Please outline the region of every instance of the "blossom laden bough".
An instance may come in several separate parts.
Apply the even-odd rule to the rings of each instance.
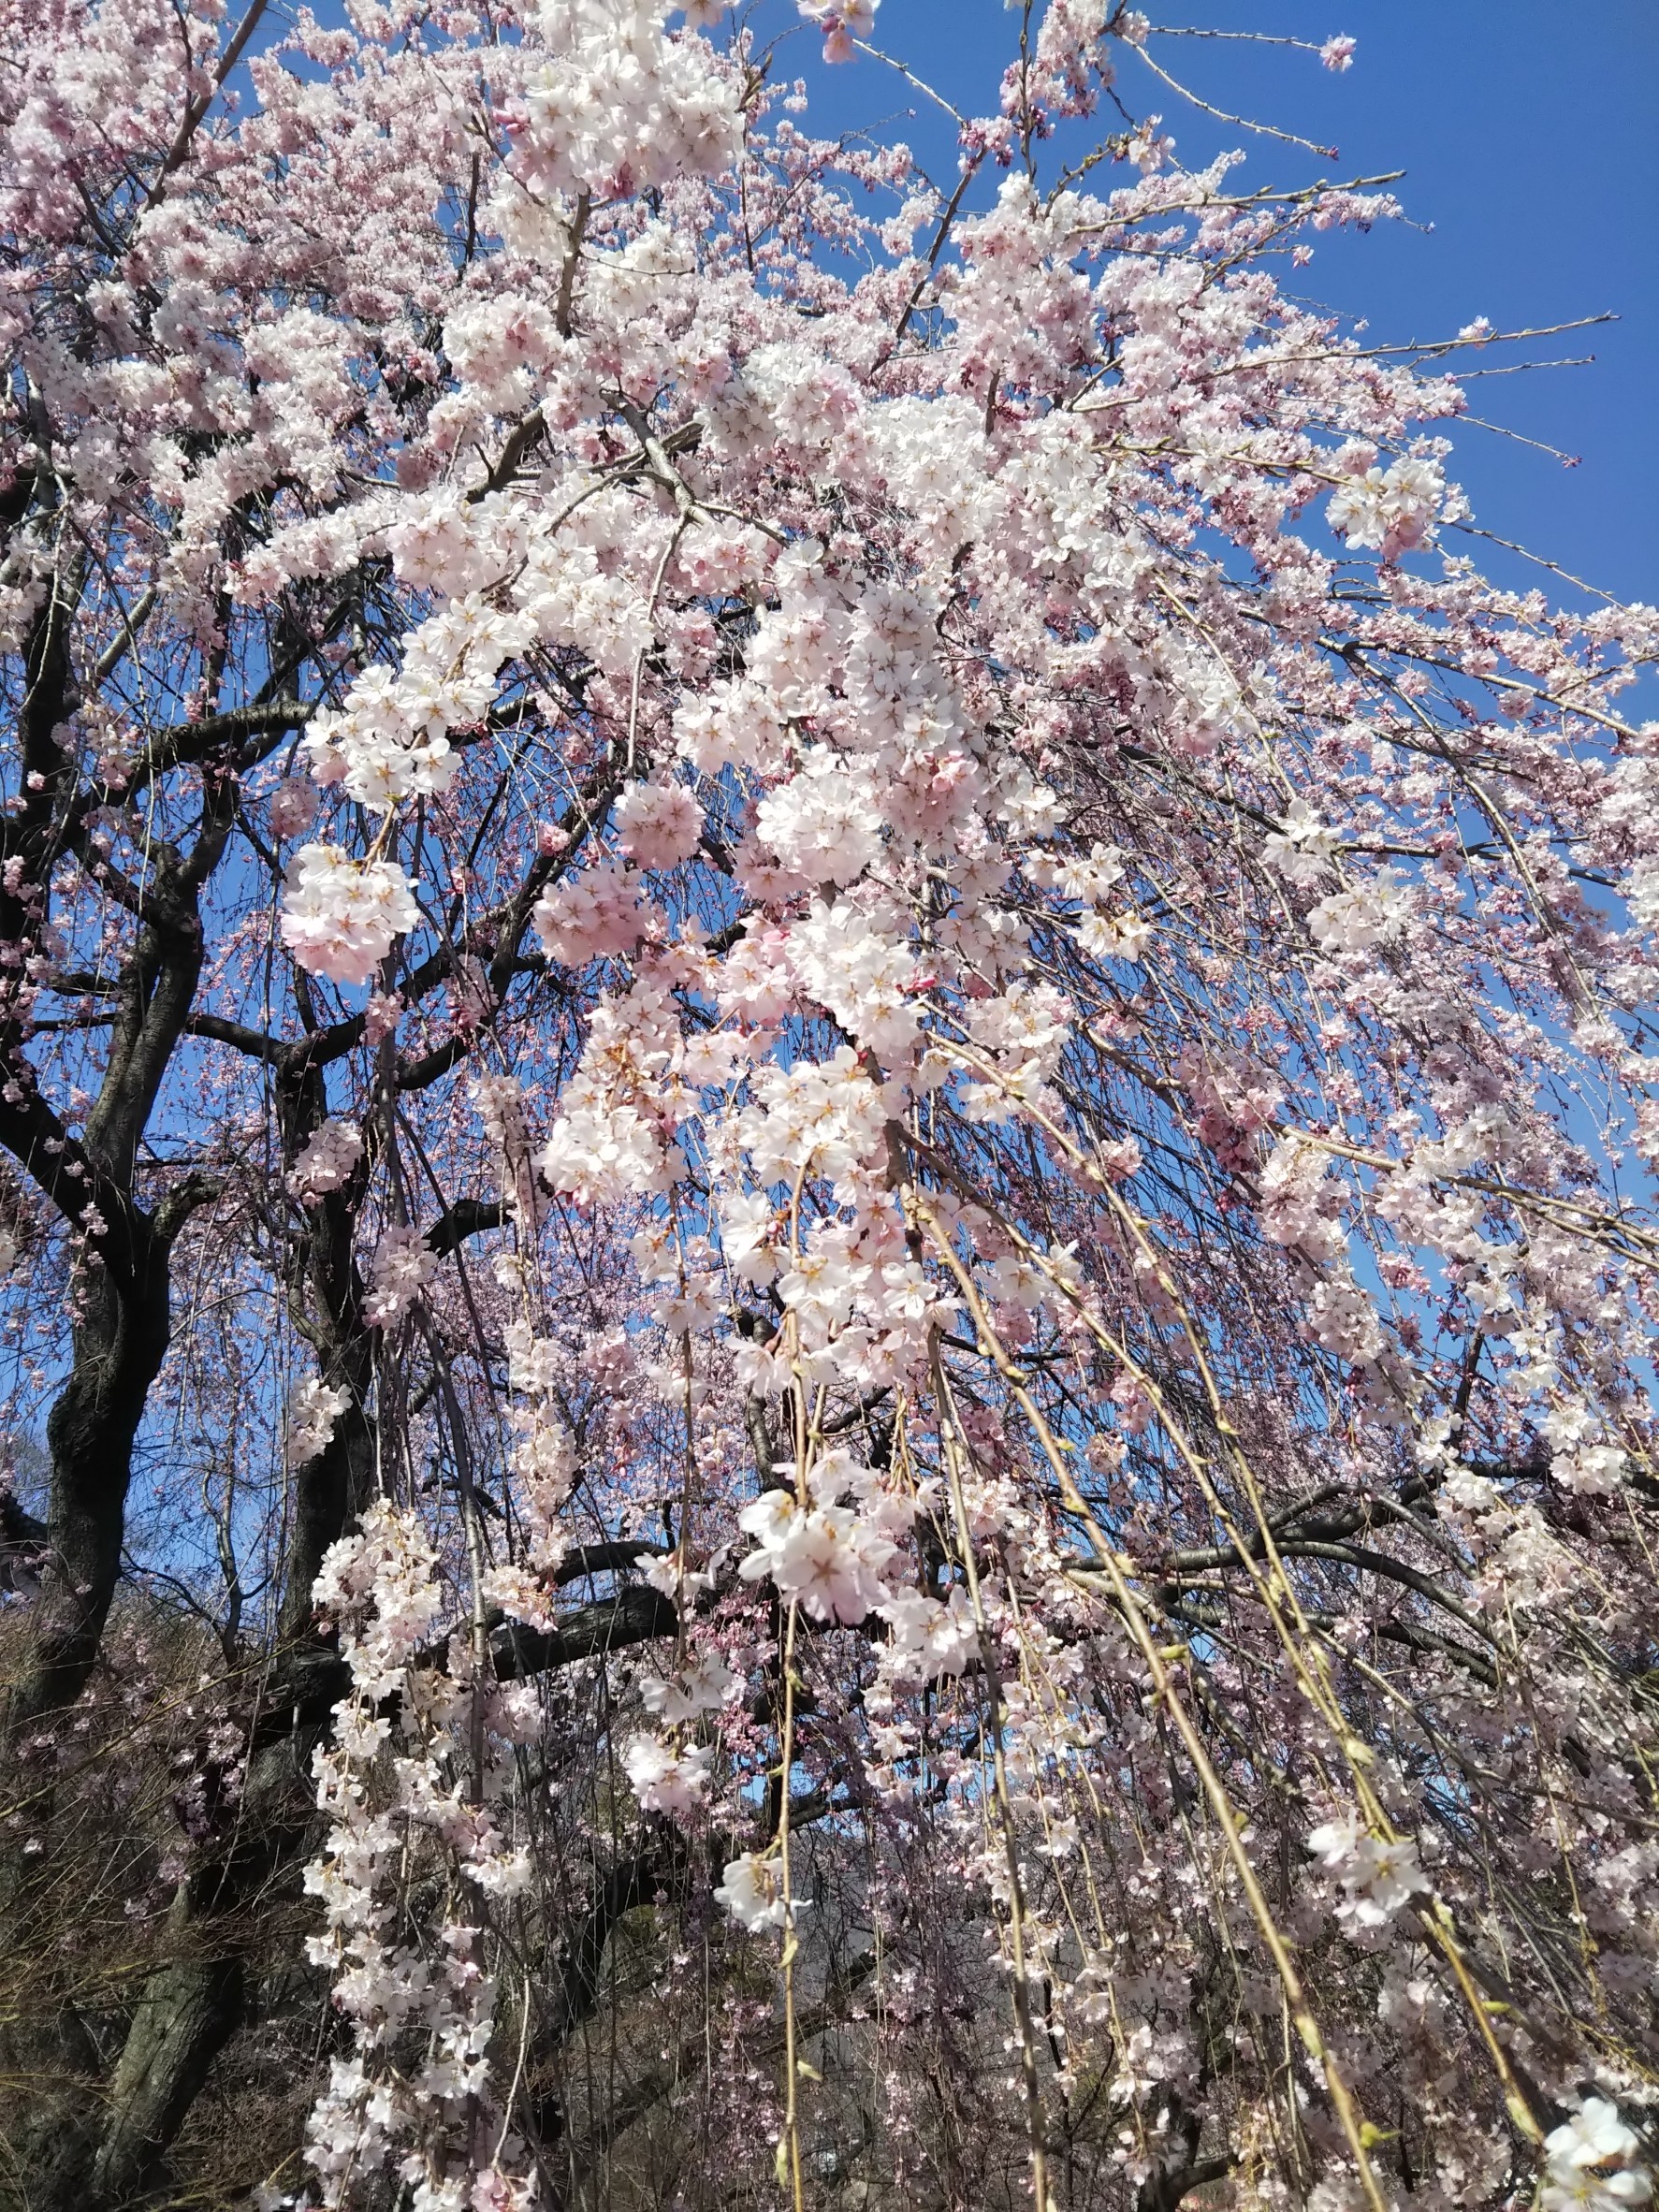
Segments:
[[[231,2191],[203,2161],[249,2139],[292,2205],[422,2212],[681,2195],[1166,2211],[1211,2187],[1268,2211],[1647,2203],[1658,2064],[1651,1575],[1659,1101],[1646,1051],[1659,918],[1659,735],[1638,720],[1655,615],[1486,580],[1453,537],[1460,363],[1507,342],[1485,322],[1390,353],[1290,283],[1337,228],[1397,211],[1374,184],[1256,187],[1223,157],[1200,169],[1138,96],[1177,90],[1186,31],[1114,0],[1055,0],[1014,21],[994,113],[957,115],[873,43],[874,7],[808,0],[785,26],[905,71],[960,167],[941,187],[885,125],[810,136],[816,39],[766,48],[767,13],[649,1],[354,7],[338,26],[205,1],[34,9],[0,87],[14,404],[0,417],[0,1246],[15,1382],[0,1573],[20,1874],[1,1915],[18,2079],[10,2172],[44,2162],[68,2199]],[[50,1524],[22,1505],[38,1433],[50,1457]]]

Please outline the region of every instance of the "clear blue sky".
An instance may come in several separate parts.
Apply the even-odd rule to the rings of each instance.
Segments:
[[[1482,378],[1470,386],[1471,412],[1581,458],[1577,470],[1472,427],[1458,427],[1456,473],[1471,494],[1477,521],[1626,599],[1659,598],[1659,0],[1140,0],[1154,22],[1280,33],[1318,42],[1340,31],[1360,41],[1352,68],[1339,76],[1288,50],[1183,39],[1156,42],[1163,65],[1214,104],[1340,149],[1335,163],[1213,123],[1127,58],[1119,89],[1135,112],[1160,111],[1185,162],[1195,167],[1222,147],[1244,145],[1256,183],[1406,170],[1397,190],[1416,224],[1324,242],[1301,282],[1304,296],[1367,320],[1379,342],[1450,335],[1482,313],[1501,328],[1533,327],[1611,310],[1621,322],[1505,357],[1594,353],[1594,367]],[[963,109],[987,112],[1020,20],[996,0],[882,0],[873,42],[912,65]],[[825,70],[812,35],[791,40],[786,69],[808,77],[813,106],[806,124],[826,130],[885,118],[930,162],[948,165],[949,121],[918,105],[914,124],[900,120],[915,98],[897,77],[866,61]],[[792,0],[762,0],[749,20],[769,33],[793,21]],[[1467,541],[1465,548],[1508,581],[1546,579]]]

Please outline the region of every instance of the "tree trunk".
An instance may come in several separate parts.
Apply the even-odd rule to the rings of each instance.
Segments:
[[[49,1550],[33,1614],[28,1666],[7,1699],[7,1739],[75,1703],[95,1660],[120,1569],[132,1449],[148,1394],[168,1344],[168,1283],[165,1253],[151,1249],[142,1274],[129,1287],[118,1287],[107,1265],[89,1263],[81,1317],[74,1332],[74,1366],[48,1418],[47,1433],[51,1462]]]
[[[80,2202],[85,2212],[112,2212],[141,2196],[201,2088],[212,2060],[237,2024],[241,2005],[243,1976],[241,1961],[234,1957],[177,1963],[152,1976],[141,1996],[110,2086],[109,2121],[93,2164],[89,2187]]]

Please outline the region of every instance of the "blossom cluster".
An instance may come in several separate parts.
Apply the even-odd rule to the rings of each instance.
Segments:
[[[1441,469],[1433,459],[1407,458],[1393,462],[1386,470],[1373,465],[1343,486],[1329,502],[1328,516],[1332,528],[1344,536],[1351,546],[1379,549],[1388,560],[1425,543],[1446,501],[1446,485]]]
[[[325,2206],[345,2205],[361,2178],[391,2163],[434,2212],[473,2204],[474,2171],[467,2154],[467,2117],[488,2103],[495,1986],[481,1959],[485,1929],[480,1914],[463,1910],[448,1918],[435,1954],[400,1941],[393,1899],[401,1867],[424,1841],[450,1855],[480,1899],[511,1898],[530,1881],[530,1867],[461,1785],[468,1706],[488,1694],[451,1648],[452,1682],[442,1687],[424,1677],[418,1662],[444,1606],[434,1551],[415,1517],[379,1500],[363,1516],[359,1533],[331,1549],[316,1583],[315,1601],[337,1623],[353,1689],[336,1709],[334,1741],[314,1754],[318,1807],[329,1823],[321,1851],[305,1870],[305,1889],[322,1903],[324,1930],[307,1941],[310,1961],[332,1972],[334,2004],[353,2025],[354,2049],[330,2060],[327,2083],[311,2113],[306,2149]],[[485,1718],[507,1739],[521,1733],[526,1717],[496,1693]],[[413,1740],[391,1759],[392,1795],[384,1800],[371,1776],[377,1755],[401,1735]],[[496,2120],[497,2163],[516,2147]],[[399,2063],[406,2046],[418,2053],[413,2063]]]
[[[287,866],[282,924],[283,937],[299,966],[337,982],[358,985],[369,982],[397,939],[415,926],[419,916],[412,884],[400,867],[389,861],[358,862],[339,847],[313,843],[300,849]]]
[[[383,1230],[371,1259],[368,1290],[364,1302],[364,1317],[371,1327],[391,1329],[425,1293],[437,1271],[439,1258],[417,1229],[392,1223]]]
[[[345,1186],[356,1172],[364,1154],[360,1128],[352,1121],[328,1117],[312,1132],[289,1171],[286,1183],[291,1193],[308,1206]]]
[[[320,1455],[327,1447],[339,1419],[351,1404],[347,1393],[312,1376],[298,1386],[289,1400],[286,1435],[289,1464],[295,1468],[302,1467]]]

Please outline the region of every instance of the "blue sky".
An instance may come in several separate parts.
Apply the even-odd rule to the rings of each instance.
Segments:
[[[1623,598],[1659,601],[1659,7],[1654,0],[1591,0],[1572,10],[1543,0],[1141,0],[1155,22],[1281,34],[1319,42],[1341,31],[1360,41],[1352,68],[1336,76],[1308,54],[1234,42],[1157,41],[1162,64],[1213,104],[1339,148],[1336,163],[1217,124],[1183,102],[1128,58],[1119,86],[1134,112],[1160,111],[1183,161],[1196,167],[1220,148],[1244,145],[1252,181],[1281,184],[1405,169],[1398,191],[1415,223],[1326,241],[1302,280],[1304,296],[1369,322],[1377,342],[1450,335],[1481,313],[1501,328],[1534,327],[1613,310],[1621,322],[1506,355],[1508,360],[1594,354],[1594,366],[1482,378],[1470,386],[1471,413],[1581,458],[1578,469],[1475,428],[1460,427],[1454,473],[1469,490],[1477,522]],[[874,39],[968,111],[989,110],[1019,22],[997,0],[882,0]],[[881,122],[948,174],[950,122],[918,105],[898,77],[867,61],[826,70],[805,32],[778,66],[807,75],[812,101],[808,128]],[[1547,580],[1477,544],[1464,546],[1505,581]],[[759,32],[793,22],[792,0],[762,0],[749,18]]]

